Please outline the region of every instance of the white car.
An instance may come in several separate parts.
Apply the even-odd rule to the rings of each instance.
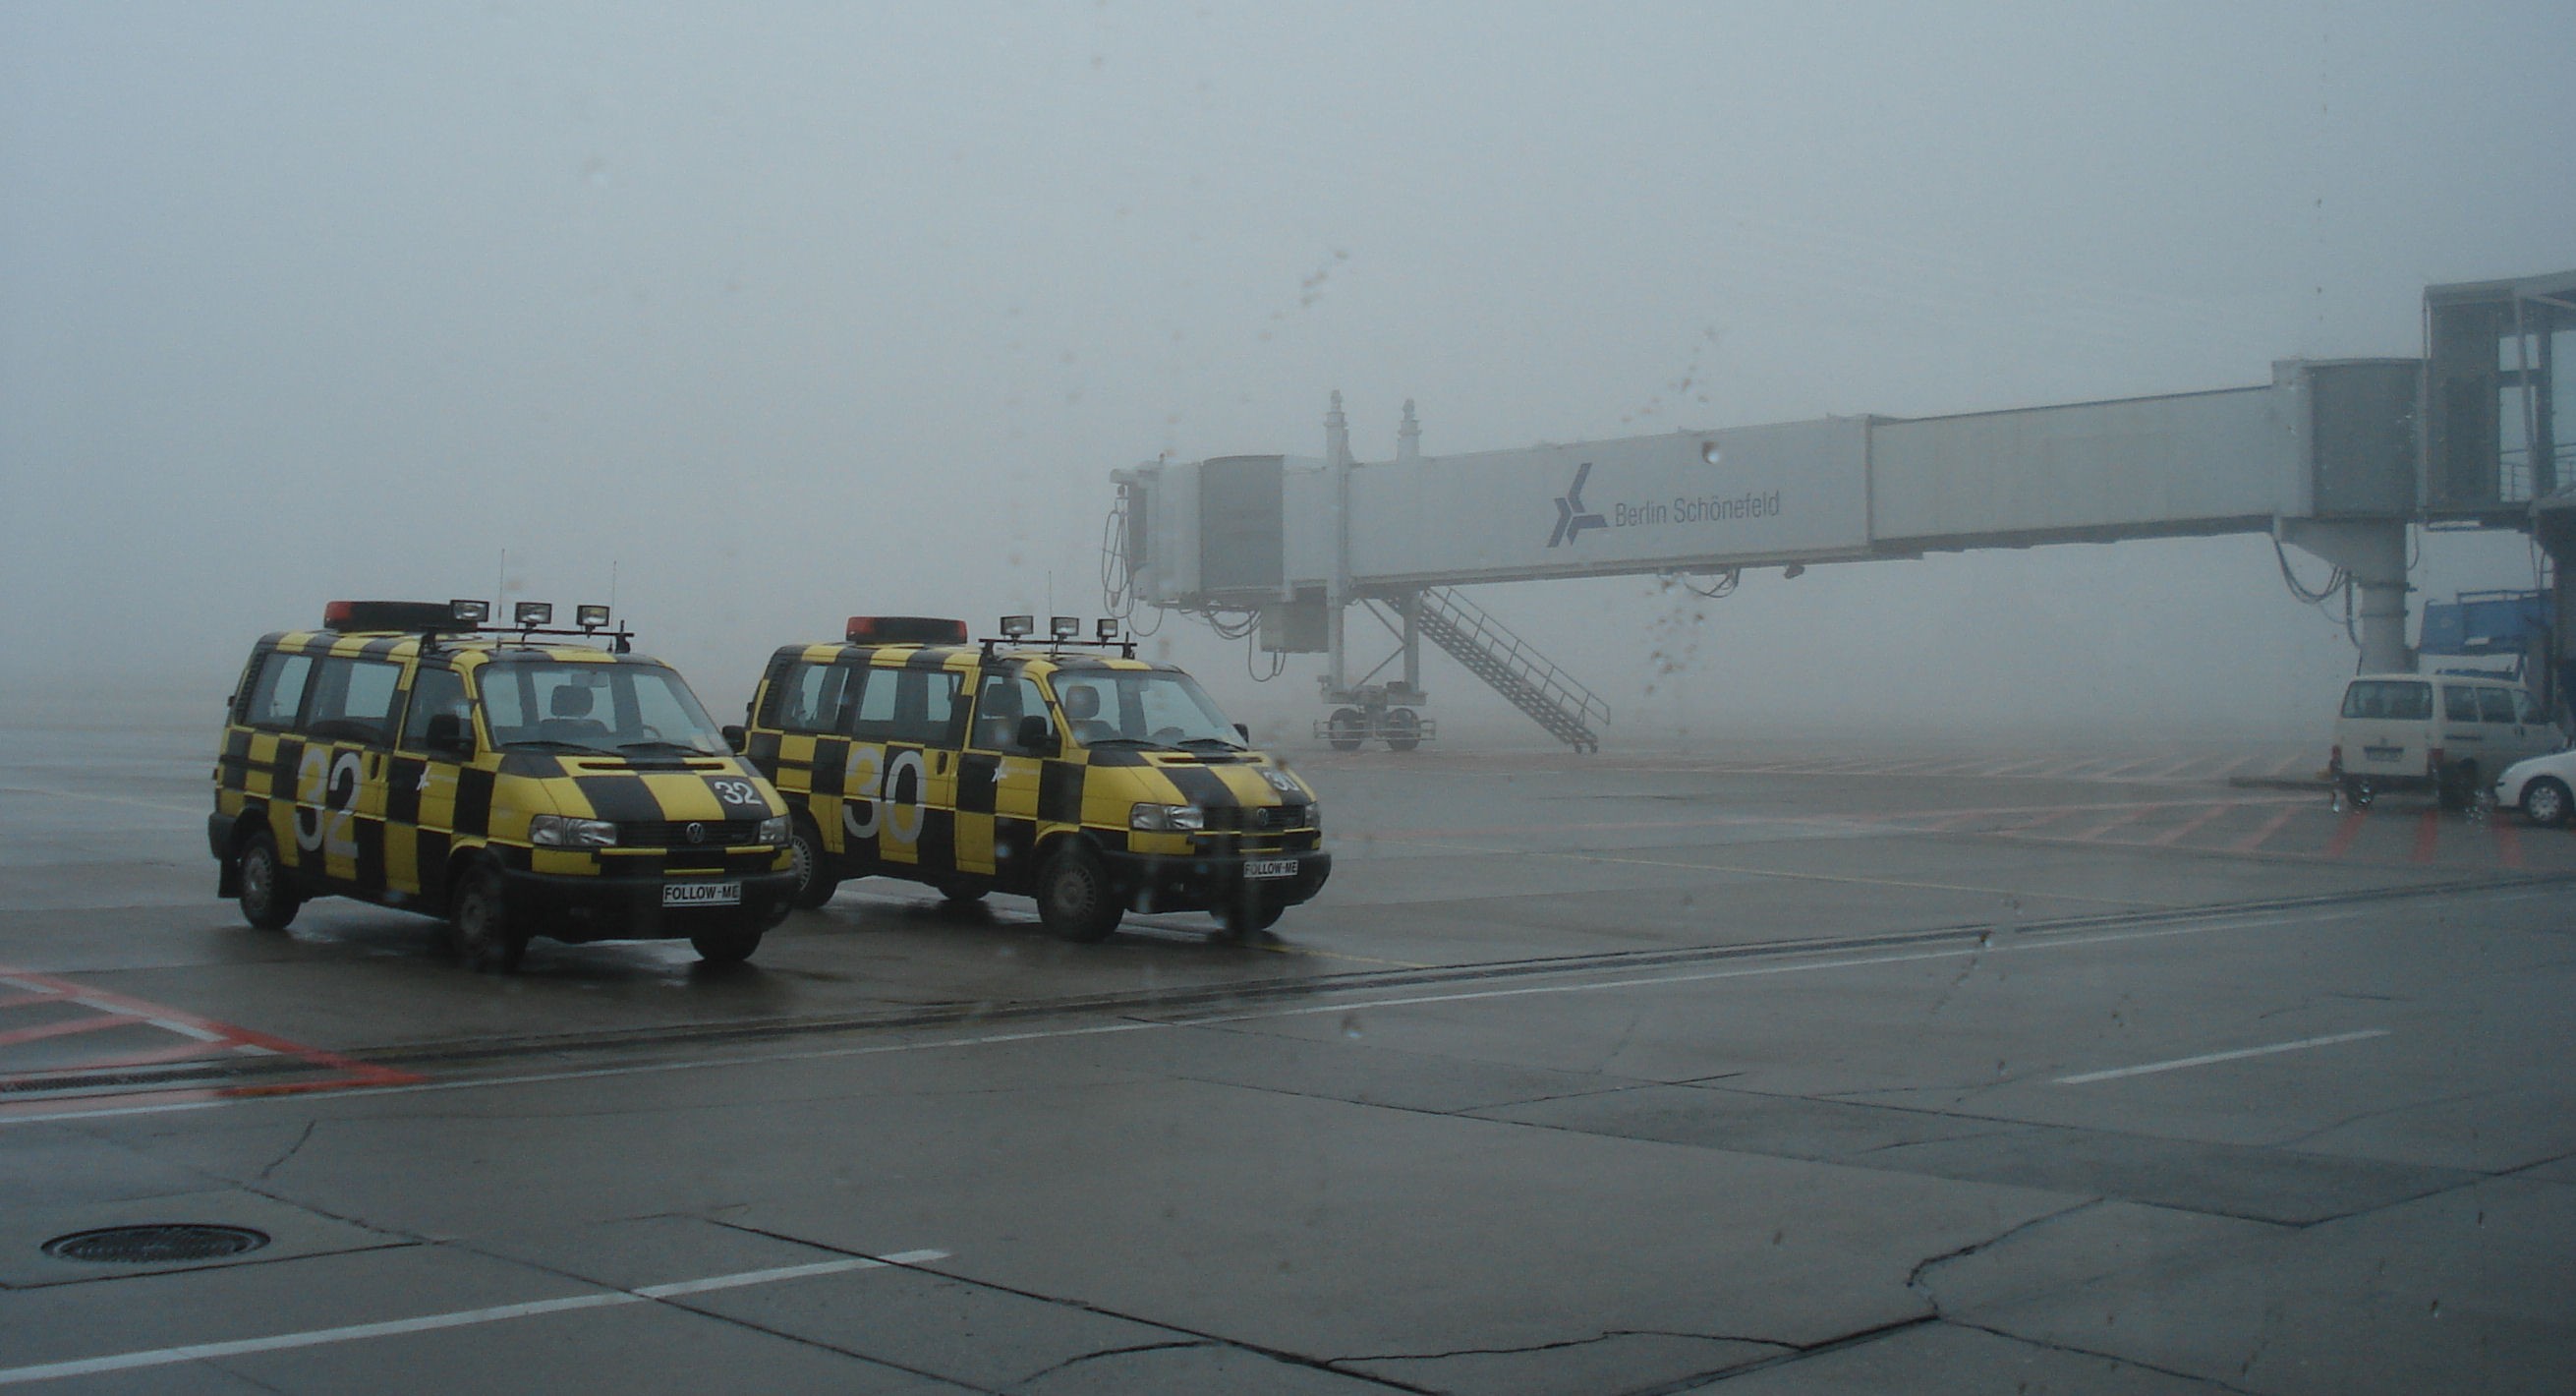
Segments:
[[[2541,826],[2557,826],[2567,823],[2576,804],[2570,790],[2576,790],[2576,750],[2565,750],[2520,761],[2506,768],[2493,786],[2498,806],[2517,806],[2531,823]]]

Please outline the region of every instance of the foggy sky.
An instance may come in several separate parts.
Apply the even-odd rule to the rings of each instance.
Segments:
[[[225,687],[257,633],[315,623],[330,596],[607,598],[724,714],[776,644],[833,637],[848,613],[1094,612],[1108,471],[1166,454],[1319,453],[1326,394],[1343,390],[1362,457],[1389,456],[1400,402],[1416,398],[1434,454],[1848,413],[1916,415],[2264,383],[2274,358],[2418,354],[2421,287],[2576,267],[2574,27],[2563,4],[1347,5],[15,4],[0,7],[0,468],[7,476],[0,693],[54,685]],[[2292,602],[2260,537],[2007,553],[1763,574],[1698,620],[1641,580],[1483,589],[1480,600],[1603,689],[1637,737],[1871,723],[2306,731],[2353,661],[2340,625]],[[1231,706],[1305,721],[1317,659],[1255,691],[1238,651],[1177,620],[1165,633]],[[2419,587],[2528,585],[2524,544],[2511,535],[2430,541]],[[1466,720],[1499,707],[1442,661],[1431,687]]]

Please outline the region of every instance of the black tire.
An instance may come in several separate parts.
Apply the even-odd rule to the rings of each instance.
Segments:
[[[2480,786],[2478,768],[2474,762],[2462,762],[2442,772],[2437,784],[2437,802],[2444,810],[2464,810],[2474,805]]]
[[[689,940],[703,961],[713,964],[726,965],[743,962],[755,953],[763,938],[764,926],[756,922],[738,922],[692,935]]]
[[[987,897],[992,890],[991,883],[980,880],[955,879],[934,883],[934,887],[947,902],[963,906],[979,903]]]
[[[793,822],[790,840],[791,863],[797,879],[788,901],[797,908],[810,909],[822,906],[836,893],[840,878],[834,875],[832,855],[823,845],[818,830],[809,820],[800,817]]]
[[[1393,708],[1388,711],[1385,718],[1386,742],[1390,750],[1398,752],[1411,752],[1420,746],[1420,720],[1418,714],[1408,708]]]
[[[2558,827],[2567,823],[2572,810],[2576,810],[2576,801],[2572,801],[2568,786],[2555,778],[2543,776],[2532,780],[2525,788],[2521,797],[2520,808],[2525,818],[2536,827]]]
[[[266,829],[256,829],[243,841],[236,855],[237,899],[244,918],[253,927],[264,930],[283,930],[293,921],[304,899],[294,882],[293,873],[283,865],[274,838]]]
[[[1080,839],[1069,839],[1043,864],[1035,893],[1041,921],[1051,932],[1066,940],[1085,943],[1101,941],[1113,932],[1124,913],[1113,881],[1098,855]]]
[[[2366,809],[2374,800],[2377,792],[2371,782],[2364,778],[2347,776],[2341,779],[2341,791],[2346,802],[2354,810]]]
[[[1362,744],[1367,728],[1366,716],[1359,710],[1345,707],[1335,710],[1328,719],[1327,726],[1329,744],[1335,751],[1356,751]]]
[[[459,882],[450,909],[450,941],[462,966],[477,973],[515,974],[522,962],[530,935],[508,906],[506,882],[500,867],[486,857],[471,864]]]

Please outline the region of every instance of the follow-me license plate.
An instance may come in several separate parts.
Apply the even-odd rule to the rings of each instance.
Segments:
[[[738,881],[692,881],[665,884],[662,894],[662,906],[669,907],[729,906],[741,904],[742,884]]]
[[[1294,877],[1297,872],[1297,859],[1249,859],[1243,866],[1243,876],[1248,879],[1272,879]]]

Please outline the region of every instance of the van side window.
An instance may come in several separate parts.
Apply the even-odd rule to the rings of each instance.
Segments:
[[[2346,718],[2409,721],[2430,720],[2432,713],[2431,686],[2421,681],[2362,680],[2351,683],[2347,690],[2341,715]]]
[[[2546,725],[2550,719],[2544,714],[2536,697],[2527,689],[2517,689],[2513,691],[2516,704],[2518,722],[2527,725]]]
[[[294,725],[313,665],[310,655],[273,651],[266,656],[256,676],[247,687],[239,717],[245,724],[266,729],[285,729]]]
[[[341,657],[325,657],[319,665],[306,715],[306,729],[315,737],[382,745],[391,741],[393,712],[402,671],[398,663]]]
[[[2479,709],[2475,689],[2462,685],[2441,685],[2444,720],[2459,722],[2474,722],[2479,720]]]
[[[456,716],[462,729],[470,733],[470,711],[461,676],[451,669],[424,666],[417,674],[401,738],[401,746],[407,750],[424,751],[429,749],[427,738],[431,719],[443,714]]]
[[[2499,724],[2510,724],[2516,721],[2511,690],[2501,688],[2483,688],[2478,690],[2482,721]]]
[[[855,700],[849,703],[849,734],[861,740],[952,747],[956,742],[957,699],[963,684],[955,671],[904,668],[870,667],[848,671],[852,681],[859,684]]]
[[[806,733],[827,733],[840,731],[843,705],[854,671],[844,665],[797,663],[772,685],[770,724],[784,731]]]
[[[987,676],[977,698],[973,745],[981,749],[1018,754],[1038,754],[1018,743],[1018,732],[1023,719],[1030,716],[1046,718],[1051,732],[1053,721],[1042,693],[1033,679],[1024,675],[997,672]]]

